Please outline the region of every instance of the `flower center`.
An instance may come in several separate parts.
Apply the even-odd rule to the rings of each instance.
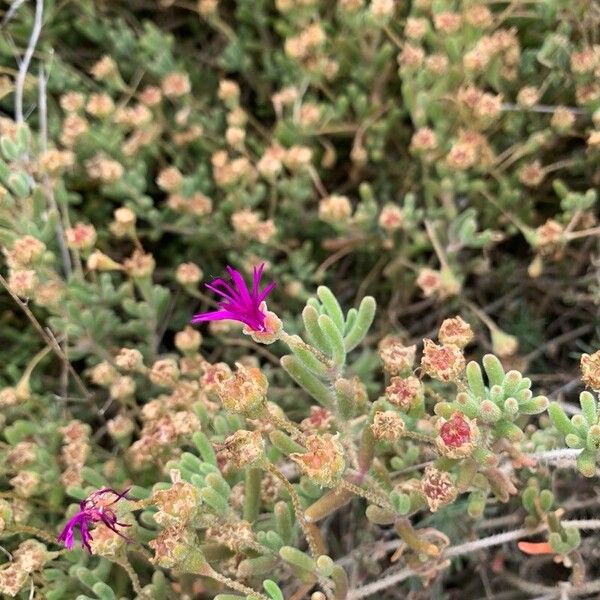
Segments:
[[[469,442],[471,437],[471,432],[469,424],[464,419],[461,415],[455,414],[450,420],[442,425],[440,429],[440,435],[443,441],[446,446],[455,448]]]

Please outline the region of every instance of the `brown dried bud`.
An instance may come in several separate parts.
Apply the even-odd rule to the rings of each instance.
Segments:
[[[164,169],[157,175],[156,182],[158,187],[164,191],[172,193],[179,191],[183,182],[183,176],[177,167],[172,166]]]
[[[37,452],[37,445],[31,442],[23,441],[18,443],[13,447],[10,450],[7,456],[7,461],[10,466],[17,469],[20,469],[32,463],[36,460]]]
[[[420,489],[426,500],[430,510],[435,513],[440,507],[453,501],[456,497],[457,491],[453,481],[449,473],[439,470],[431,466],[427,466],[420,482]]]
[[[437,436],[435,440],[436,446],[441,455],[454,459],[464,458],[471,455],[479,439],[479,430],[475,422],[459,412],[455,412],[448,420],[441,418],[436,422]]]
[[[154,514],[154,520],[162,526],[167,527],[178,525],[183,525],[194,522],[199,515],[202,502],[200,491],[196,486],[184,481],[178,481],[172,485],[169,489],[155,491],[151,499],[151,503],[157,506],[158,512]]]
[[[421,401],[423,397],[423,388],[419,378],[412,376],[406,378],[396,377],[392,377],[389,384],[386,389],[386,399],[392,404],[404,412],[408,412],[412,408],[418,405]]]
[[[445,382],[454,381],[462,374],[465,368],[465,358],[460,348],[452,344],[437,345],[431,340],[425,339],[422,359],[421,364],[423,371],[431,377]]]
[[[400,415],[393,411],[382,411],[375,413],[371,429],[376,440],[385,441],[393,442],[398,440],[404,432],[406,426],[404,421]]]
[[[231,376],[225,379],[218,384],[216,390],[218,396],[225,408],[232,413],[242,414],[248,416],[258,416],[262,411],[266,404],[268,385],[267,377],[257,368],[247,368],[237,362],[237,371]]]
[[[318,484],[324,486],[333,486],[341,477],[345,468],[344,451],[336,436],[327,433],[322,435],[314,434],[307,436],[304,444],[307,450],[305,453],[294,453],[290,455],[290,459],[297,463],[305,474]]]
[[[462,349],[472,341],[474,336],[470,325],[459,316],[456,317],[445,319],[439,329],[438,337],[442,344],[452,344]]]
[[[169,388],[173,388],[176,384],[179,378],[179,369],[176,361],[168,358],[156,361],[152,366],[149,373],[149,378],[152,383],[159,386]]]
[[[122,553],[127,541],[122,537],[105,526],[99,526],[94,529],[93,538],[90,542],[90,545],[92,549],[92,554],[109,558],[118,556]],[[120,517],[118,521],[122,522],[124,518]]]
[[[586,385],[594,390],[600,390],[600,349],[592,354],[582,354],[580,361],[580,367],[582,375],[582,379]]]

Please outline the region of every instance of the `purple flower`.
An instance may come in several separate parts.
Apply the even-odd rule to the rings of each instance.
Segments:
[[[132,541],[120,532],[116,527],[127,527],[131,525],[119,522],[114,510],[110,507],[126,496],[128,489],[121,493],[109,488],[104,488],[93,493],[86,499],[80,503],[80,509],[67,523],[56,540],[63,542],[66,548],[72,549],[74,542],[74,529],[79,528],[81,540],[81,547],[92,553],[90,542],[93,539],[88,526],[95,523],[101,523],[120,536],[128,541]]]
[[[276,285],[273,281],[265,287],[263,291],[259,290],[260,282],[264,268],[264,262],[253,269],[253,277],[252,290],[249,290],[240,272],[228,266],[227,270],[231,279],[231,284],[220,278],[214,280],[211,284],[205,286],[223,298],[219,303],[220,310],[197,314],[193,318],[191,322],[195,324],[206,321],[229,320],[235,320],[243,323],[254,331],[265,331],[265,313],[262,309],[261,304]]]

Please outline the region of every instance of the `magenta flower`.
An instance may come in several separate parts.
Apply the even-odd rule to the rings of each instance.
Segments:
[[[120,532],[116,527],[129,527],[130,525],[119,522],[114,510],[110,507],[126,496],[128,489],[121,493],[109,488],[104,488],[93,493],[86,499],[80,503],[80,509],[67,523],[58,537],[58,541],[64,543],[66,548],[72,549],[74,544],[74,529],[79,528],[81,540],[81,547],[86,549],[91,555],[92,551],[89,542],[93,539],[89,528],[91,524],[101,523],[120,536],[128,541],[132,541]],[[114,495],[114,499],[107,502],[108,495]]]
[[[206,284],[206,287],[223,298],[219,303],[220,310],[197,314],[193,318],[191,322],[196,323],[221,320],[235,320],[243,323],[254,331],[265,331],[265,319],[266,315],[261,308],[261,304],[276,285],[273,281],[265,287],[263,291],[259,291],[260,282],[264,268],[264,262],[253,268],[253,277],[252,290],[249,290],[240,272],[227,265],[227,270],[231,279],[231,284],[220,278],[215,279],[211,284]]]

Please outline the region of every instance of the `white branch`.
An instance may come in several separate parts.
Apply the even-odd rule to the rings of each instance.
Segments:
[[[19,66],[15,84],[15,119],[17,124],[21,124],[24,120],[23,113],[23,98],[26,76],[38,41],[41,33],[43,18],[43,0],[36,0],[36,5],[34,22],[28,45],[22,60]]]
[[[441,558],[450,558],[472,553],[478,550],[500,545],[542,532],[546,530],[546,525],[533,529],[522,528],[515,530],[498,534],[481,539],[450,547],[444,551]],[[391,575],[373,583],[357,588],[349,593],[348,600],[358,600],[372,595],[399,583],[413,576],[419,576],[413,569],[405,568]],[[566,527],[570,527],[580,530],[587,530],[600,529],[600,518],[590,520],[565,520],[560,523]],[[387,551],[394,550],[404,543],[402,540],[394,540],[383,545],[383,549]]]

